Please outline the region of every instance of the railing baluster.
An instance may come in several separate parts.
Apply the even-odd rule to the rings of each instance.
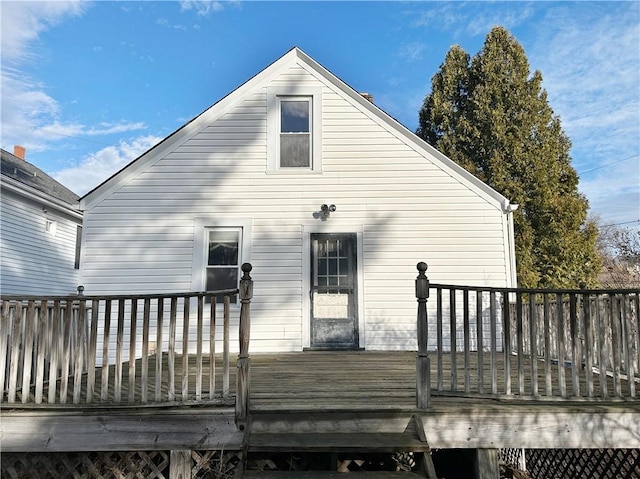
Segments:
[[[149,340],[150,318],[151,298],[145,298],[143,302],[143,316],[142,339],[141,364],[140,393],[140,399],[143,404],[148,402],[148,389],[149,367]],[[156,343],[156,352],[158,347]]]
[[[103,350],[101,370],[101,401],[105,403],[108,399],[109,393],[109,361],[110,331],[111,319],[112,301],[108,298],[105,302],[104,324],[103,341]]]
[[[48,401],[49,405],[55,403],[57,385],[58,365],[58,360],[59,350],[58,345],[61,340],[64,329],[61,333],[61,321],[60,317],[61,309],[61,304],[59,300],[54,300],[52,319],[50,351],[51,357],[49,368]]]
[[[47,323],[48,303],[46,300],[42,300],[40,304],[39,317],[39,328],[37,353],[36,368],[35,391],[35,404],[41,404],[43,400],[43,395],[45,372],[45,360],[47,341],[48,337],[47,332]],[[1,386],[4,381],[0,381]]]
[[[35,316],[35,301],[31,300],[29,302],[28,300],[25,321],[25,330],[23,348],[23,362],[21,395],[22,399],[22,403],[27,403],[29,399],[30,393],[31,376],[33,355],[34,328],[36,319]]]
[[[0,403],[4,401],[4,392],[8,389],[4,379],[8,379],[6,374],[7,368],[7,359],[8,349],[10,345],[9,342],[9,333],[12,329],[11,326],[10,315],[13,308],[10,302],[6,300],[2,302],[2,310],[0,328],[1,332],[0,333]]]
[[[99,317],[100,301],[93,299],[92,304],[91,316],[90,335],[88,350],[87,379],[87,390],[86,403],[92,403],[94,394],[95,384],[95,377],[97,364],[96,364],[98,328]]]
[[[116,361],[115,366],[114,389],[114,402],[118,404],[121,400],[122,385],[123,363],[124,331],[125,300],[121,298],[118,302],[117,329],[116,346]]]
[[[477,363],[478,385],[477,391],[481,394],[485,393],[483,384],[484,380],[484,349],[483,326],[483,292],[479,289],[476,293],[476,321],[477,343]]]
[[[549,397],[553,396],[552,374],[551,369],[551,339],[550,310],[549,297],[548,293],[543,293],[543,311],[544,319],[543,317],[544,329],[544,351],[545,373],[545,395]]]
[[[437,305],[437,312],[436,316],[437,324],[437,328],[436,332],[437,338],[437,391],[444,391],[443,382],[443,352],[444,348],[443,337],[443,289],[438,286],[436,299]]]
[[[630,310],[632,308],[627,308],[627,297],[621,294],[621,316],[623,328],[623,340],[626,371],[627,379],[629,390],[629,394],[632,398],[636,396],[634,376],[635,376],[632,351],[633,347],[633,328],[631,319]]]
[[[230,320],[229,316],[230,304],[230,297],[226,294],[224,297],[223,322],[223,367],[222,390],[222,395],[224,399],[228,398],[229,392],[230,356]]]
[[[610,294],[610,300],[611,302],[610,309],[612,341],[613,365],[613,371],[614,393],[617,398],[622,396],[621,380],[620,376],[621,372],[620,362],[621,364],[621,326],[619,312],[620,314],[620,309],[618,305],[618,298],[615,294]]]
[[[80,403],[82,388],[82,378],[84,363],[84,353],[86,350],[86,300],[80,300],[78,305],[77,328],[77,341],[78,347],[76,354],[74,368],[74,378],[73,401],[74,405]]]
[[[535,398],[539,395],[538,378],[538,355],[537,332],[536,297],[532,292],[529,296],[529,337],[530,346],[529,344],[531,367],[531,374],[532,394]]]
[[[204,297],[201,295],[197,295],[197,330],[196,353],[196,400],[200,401],[202,398],[202,377],[203,373],[202,354],[203,330]]]
[[[579,328],[577,308],[577,295],[574,293],[570,293],[570,313],[569,317],[570,321],[570,328],[572,352],[571,364],[572,380],[572,389],[574,397],[580,397],[580,371],[582,364],[580,353],[580,347]]]
[[[489,305],[490,309],[489,316],[490,314],[490,327],[491,345],[490,358],[491,380],[491,394],[497,395],[498,391],[497,376],[497,322],[496,299],[496,293],[492,290],[490,293]]]
[[[212,400],[215,398],[215,389],[216,367],[215,363],[216,359],[215,355],[216,349],[215,341],[216,337],[216,314],[217,296],[209,296],[210,306],[210,320],[209,343],[209,362],[210,366],[209,381],[209,399]]]
[[[606,318],[606,314],[603,314],[604,303],[601,302],[600,295],[596,295],[595,301],[597,330],[597,335],[598,339],[597,343],[599,352],[598,368],[600,387],[600,394],[602,398],[606,398],[608,394],[607,367],[608,369],[607,345],[606,328],[605,322]]]
[[[565,372],[565,347],[564,314],[563,295],[559,293],[556,296],[556,318],[557,340],[558,364],[558,377],[560,394],[563,398],[567,396]]]
[[[8,403],[15,403],[17,392],[17,388],[20,365],[20,345],[22,341],[22,328],[23,324],[22,315],[22,302],[18,301],[14,305],[13,324],[11,342],[11,351],[9,371]]]
[[[164,298],[161,297],[157,299],[157,315],[156,348],[156,354],[155,358],[156,362],[155,371],[155,401],[160,402],[161,400],[162,382],[163,360],[163,340]]]
[[[635,346],[636,356],[634,360],[636,361],[635,365],[635,369],[636,375],[640,376],[640,356],[640,293],[636,292],[631,298],[630,302],[633,304],[633,312],[634,313],[630,312],[630,316],[632,320],[635,316],[635,336],[633,340]]]
[[[504,358],[504,377],[505,395],[512,395],[511,386],[511,319],[509,293],[505,290],[503,293],[503,330],[504,352],[503,350]]]
[[[463,292],[463,327],[464,349],[464,390],[466,394],[470,393],[471,370],[470,359],[470,317],[469,292],[466,288]]]
[[[136,368],[136,348],[137,326],[137,306],[138,301],[136,299],[132,299],[130,305],[130,313],[129,336],[128,381],[128,402],[131,403],[135,402],[135,390]]]
[[[60,404],[65,404],[67,400],[69,375],[70,369],[71,345],[71,340],[73,333],[73,303],[71,300],[67,299],[65,303],[65,310],[63,324],[61,329],[64,338],[63,343],[61,370],[60,391]]]
[[[517,353],[517,367],[518,389],[518,393],[521,397],[525,394],[524,385],[524,352],[523,315],[523,305],[522,303],[523,299],[521,293],[517,293],[516,300],[516,331]]]
[[[188,347],[189,343],[189,327],[190,305],[190,297],[186,296],[184,297],[183,320],[182,349],[182,401],[188,400],[189,368],[189,351]]]
[[[452,288],[450,291],[450,355],[451,371],[450,388],[453,393],[457,390],[457,322],[456,299],[456,290]]]
[[[172,296],[170,304],[169,330],[168,349],[168,401],[173,402],[175,399],[175,354],[177,311],[177,298]]]
[[[590,295],[585,293],[582,297],[583,325],[585,342],[584,340],[583,355],[585,363],[585,376],[587,393],[587,397],[593,397],[594,393],[593,374],[592,347],[593,349],[593,338],[591,326],[591,309],[590,305],[591,301]]]

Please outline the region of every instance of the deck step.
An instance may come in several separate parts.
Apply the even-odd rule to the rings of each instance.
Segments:
[[[249,451],[262,452],[296,451],[303,452],[430,452],[429,444],[419,440],[415,435],[407,433],[252,433],[249,440]]]
[[[401,471],[397,472],[391,471],[367,471],[351,472],[319,471],[244,471],[244,479],[252,479],[256,478],[265,479],[337,479],[348,478],[381,479],[385,478],[412,479],[424,478],[426,476],[411,472]]]

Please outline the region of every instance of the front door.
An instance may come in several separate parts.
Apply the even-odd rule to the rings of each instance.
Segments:
[[[321,234],[311,234],[311,328],[311,348],[344,349],[353,349],[359,346],[357,307],[357,295],[356,234]]]

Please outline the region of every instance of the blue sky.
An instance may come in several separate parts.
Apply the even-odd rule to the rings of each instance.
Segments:
[[[551,104],[573,144],[573,164],[581,176],[580,189],[589,199],[592,213],[600,214],[603,224],[640,225],[640,2],[339,2],[192,1],[188,2],[33,2],[0,1],[2,34],[1,145],[9,152],[16,143],[27,147],[27,159],[79,194],[83,194],[291,49],[296,45],[358,91],[371,92],[376,104],[411,130],[417,127],[419,107],[449,47],[457,43],[472,55],[478,52],[491,26],[504,25],[524,47],[533,70],[541,71]]]

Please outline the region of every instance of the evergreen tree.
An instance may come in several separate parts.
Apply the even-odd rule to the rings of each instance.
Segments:
[[[518,280],[521,287],[573,287],[596,285],[600,262],[596,247],[597,227],[587,220],[588,201],[578,190],[578,175],[571,165],[570,142],[548,102],[546,93],[542,87],[542,75],[537,71],[530,75],[529,64],[523,48],[508,31],[496,26],[488,35],[480,52],[472,58],[458,46],[452,47],[432,81],[432,91],[425,99],[420,112],[420,124],[417,134],[519,206],[514,215]]]

